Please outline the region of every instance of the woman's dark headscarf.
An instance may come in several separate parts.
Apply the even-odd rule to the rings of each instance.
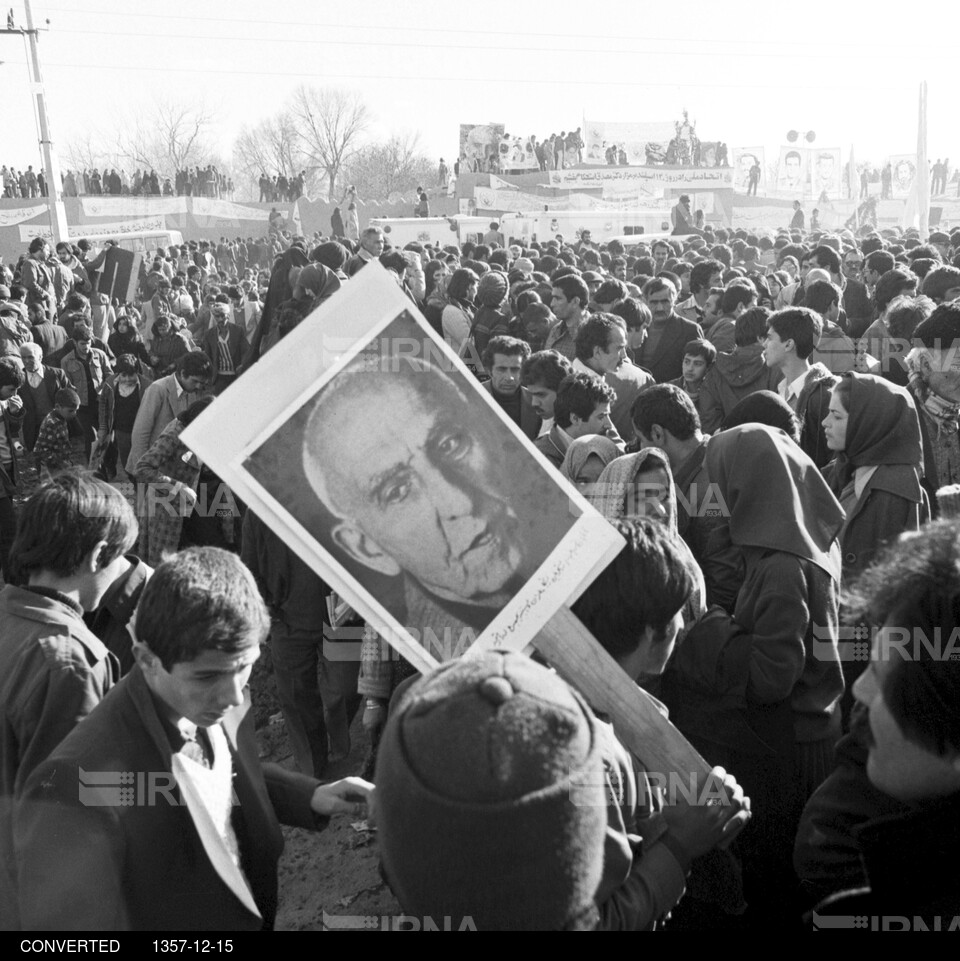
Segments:
[[[840,554],[835,545],[846,515],[812,460],[783,432],[758,424],[746,424],[717,433],[708,441],[706,463],[709,479],[717,486],[727,512],[731,542],[738,546],[783,551],[811,561],[839,582],[840,576]]]
[[[271,273],[270,282],[262,310],[261,318],[247,354],[243,362],[243,367],[247,368],[275,344],[277,339],[276,316],[279,306],[293,297],[293,288],[289,279],[290,270],[295,267],[304,268],[309,262],[305,251],[299,247],[291,247],[276,258]]]

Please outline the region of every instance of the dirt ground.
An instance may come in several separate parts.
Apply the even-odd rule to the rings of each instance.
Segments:
[[[380,929],[383,916],[394,917],[402,913],[399,905],[379,875],[376,833],[365,829],[367,823],[341,817],[332,820],[326,830],[320,832],[284,827],[285,849],[279,867],[279,906],[276,930]],[[293,761],[278,704],[268,650],[265,650],[251,678],[251,690],[261,757],[293,768]],[[332,780],[359,773],[367,752],[369,740],[360,723],[359,711],[351,732],[352,748],[349,757],[328,769],[325,779]]]

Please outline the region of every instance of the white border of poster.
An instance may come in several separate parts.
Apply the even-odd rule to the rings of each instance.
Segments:
[[[766,187],[765,148],[761,146],[756,147],[733,147],[732,152],[732,160],[734,172],[734,188],[738,193],[747,194],[749,185],[749,171],[753,164],[753,160],[757,161],[761,169],[758,192]],[[750,160],[749,166],[745,166],[741,161],[744,157]]]
[[[776,188],[778,193],[793,196],[799,199],[805,194],[808,178],[808,152],[807,148],[791,145],[780,147],[777,171],[777,184]]]
[[[810,175],[813,201],[818,204],[824,192],[830,200],[842,200],[844,185],[844,167],[841,148],[827,148],[815,147],[810,149],[809,154]]]
[[[542,547],[550,550],[531,575],[517,587],[479,634],[470,639],[484,647],[524,648],[561,607],[569,605],[622,548],[622,538],[540,454],[433,330],[382,267],[372,263],[241,376],[184,432],[181,439],[279,536],[418,670],[428,670],[438,663],[438,647],[431,651],[398,618],[395,609],[369,589],[370,572],[352,570],[323,544],[329,533],[319,523],[307,528],[297,517],[327,505],[310,487],[298,486],[295,505],[276,496],[282,485],[300,482],[290,477],[290,454],[305,449],[305,431],[330,394],[323,393],[346,368],[346,376],[393,376],[398,368],[383,363],[409,363],[411,357],[427,367],[426,373],[453,384],[472,409],[483,408],[483,429],[512,436],[499,453],[498,467],[514,481],[533,477],[549,494],[547,499],[563,503],[563,517],[551,512],[542,522],[550,528]],[[521,499],[533,496],[514,483],[507,507],[528,511],[524,530],[533,530],[528,508],[520,508]],[[415,336],[404,341],[402,348],[391,332],[414,324]],[[285,456],[274,460],[274,479],[263,467],[284,443]],[[351,425],[341,425],[342,444],[351,443]],[[355,518],[334,518],[335,523],[358,523]],[[431,624],[417,625],[425,639]],[[464,650],[444,651],[443,660]]]

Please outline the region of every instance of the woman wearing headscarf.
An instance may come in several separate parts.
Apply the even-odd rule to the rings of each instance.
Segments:
[[[918,416],[912,396],[906,389],[877,376],[850,372],[843,375],[832,391],[828,414],[823,421],[827,446],[838,455],[823,469],[827,482],[847,515],[840,533],[843,579],[849,583],[870,564],[879,549],[905,532],[918,530],[929,517],[929,502],[921,483],[923,468],[923,454]]]
[[[587,498],[607,520],[614,523],[622,519],[646,518],[663,523],[678,533],[676,490],[668,459],[661,449],[650,447],[635,453],[617,457],[604,468]],[[683,612],[684,632],[704,613],[705,584],[701,570],[697,568],[697,584]]]
[[[452,275],[446,290],[447,304],[442,311],[441,324],[444,338],[455,352],[460,353],[465,343],[471,335],[475,314],[474,299],[476,295],[479,281],[476,273],[468,268],[458,268]]]
[[[759,424],[746,424],[718,433],[707,443],[707,472],[726,508],[730,542],[741,550],[745,575],[731,616],[715,607],[692,629],[670,664],[663,694],[674,722],[710,761],[733,770],[751,799],[756,816],[749,835],[742,838],[747,899],[765,919],[794,918],[790,895],[796,884],[792,868],[792,842],[803,804],[832,768],[834,744],[840,733],[839,701],[844,684],[837,644],[840,572],[839,534],[845,514],[812,460],[784,433]]]
[[[344,223],[340,208],[339,206],[335,206],[331,216],[331,236],[334,238],[345,237]]]
[[[568,448],[559,471],[586,495],[590,494],[605,468],[614,460],[620,456],[620,451],[612,440],[602,435],[589,435],[573,440]]]
[[[243,362],[243,368],[246,369],[275,344],[278,338],[276,326],[277,322],[277,315],[280,305],[293,298],[293,294],[301,271],[309,263],[306,252],[298,246],[292,246],[277,257],[270,275],[267,293],[256,332],[251,341],[250,348]]]
[[[121,313],[117,319],[113,333],[109,335],[108,344],[115,357],[119,357],[124,354],[129,354],[134,356],[138,364],[138,373],[152,375],[152,367],[149,354],[137,328],[135,321],[125,313]]]
[[[448,266],[441,261],[430,261],[425,270],[427,293],[423,312],[425,317],[432,327],[439,335],[443,337],[442,322],[442,315],[444,310],[450,303],[447,296],[447,289],[451,276]]]
[[[614,522],[621,519],[646,518],[658,520],[677,531],[677,516],[675,488],[667,457],[660,449],[651,447],[632,454],[618,457],[607,465],[599,477],[591,500],[600,513],[609,521]]]

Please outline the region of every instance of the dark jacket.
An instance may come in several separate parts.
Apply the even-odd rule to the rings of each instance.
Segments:
[[[960,910],[960,873],[955,869],[960,855],[960,792],[944,798],[927,801],[915,807],[878,817],[852,828],[867,876],[867,887],[845,891],[818,905],[814,913],[821,918],[835,916],[866,916],[870,929],[884,917],[896,929],[921,930],[949,930]]]
[[[96,610],[85,615],[84,620],[90,629],[119,661],[121,677],[127,675],[134,666],[131,637],[127,627],[132,619],[143,590],[153,572],[152,568],[134,554],[127,554],[126,558],[132,566],[107,589]]]
[[[43,417],[39,416],[32,390],[26,382],[18,392],[24,403],[22,433],[24,443],[27,449],[33,451]],[[51,408],[53,407],[56,393],[59,389],[70,388],[71,384],[63,370],[55,367],[50,367],[42,366],[43,380],[39,388],[45,391]]]
[[[524,434],[532,441],[536,439],[539,433],[541,425],[541,420],[539,416],[527,400],[522,388],[518,388],[519,400],[518,408],[519,412],[519,418],[511,416],[511,413],[492,388],[492,381],[485,381],[481,386],[514,421]]]
[[[843,307],[847,316],[847,333],[854,338],[862,336],[873,320],[874,314],[874,308],[865,285],[861,281],[847,279],[843,290]]]
[[[23,421],[23,411],[15,413],[5,409],[2,414],[4,427],[6,431],[11,458],[11,470],[8,474],[4,464],[0,463],[0,496],[12,497],[19,492],[20,476],[19,460],[14,440],[16,434],[21,428]]]
[[[760,390],[775,390],[782,376],[778,369],[766,367],[763,356],[763,344],[757,343],[735,348],[732,353],[720,353],[712,367],[707,371],[701,386],[699,405],[702,429],[711,434],[719,430],[722,420],[743,397]]]
[[[114,428],[114,420],[116,404],[116,389],[117,375],[112,375],[107,378],[101,391],[99,403],[99,417],[98,430],[108,435]],[[146,377],[138,374],[140,400],[141,404],[147,388],[152,384]]]
[[[260,765],[248,702],[229,713],[221,724],[232,755],[237,806],[233,819],[239,845],[241,864],[260,917],[246,907],[208,856],[190,808],[172,779],[172,756],[179,748],[158,716],[158,707],[139,668],[134,668],[105,702],[67,737],[28,781],[15,813],[14,826],[21,923],[26,930],[255,930],[272,926],[277,906],[277,863],[284,844],[278,821],[311,829],[327,824],[309,808],[317,780],[272,765]],[[143,803],[84,803],[82,772],[131,772],[134,791],[148,792]],[[110,787],[105,784],[86,793],[109,799]],[[167,795],[149,789],[151,782],[167,790]]]
[[[677,499],[677,513],[678,529],[703,571],[708,605],[719,605],[732,613],[737,594],[743,582],[743,568],[739,549],[730,543],[723,502],[719,499],[716,485],[711,485],[705,463],[706,439],[673,473]]]
[[[685,345],[692,340],[704,338],[701,326],[675,314],[667,320],[664,329],[653,351],[648,350],[645,343],[637,353],[636,363],[650,371],[657,383],[665,383],[682,376],[682,368]]]
[[[58,323],[47,322],[42,324],[32,326],[31,331],[34,342],[40,345],[43,351],[43,358],[49,363],[53,357],[61,352],[68,339],[68,331]]]
[[[245,332],[237,324],[227,323],[228,336],[227,340],[228,348],[234,367],[234,371],[238,371],[245,355],[249,349],[249,344]],[[202,348],[210,359],[215,372],[219,372],[219,337],[217,327],[213,325],[204,335],[202,342]]]
[[[930,502],[926,491],[922,488],[917,470],[906,465],[879,465],[869,479],[854,507],[848,514],[840,535],[844,579],[848,583],[868,567],[883,546],[893,542],[903,532],[916,532],[930,517]],[[839,498],[841,492],[837,491],[830,463],[824,471],[828,482]]]

